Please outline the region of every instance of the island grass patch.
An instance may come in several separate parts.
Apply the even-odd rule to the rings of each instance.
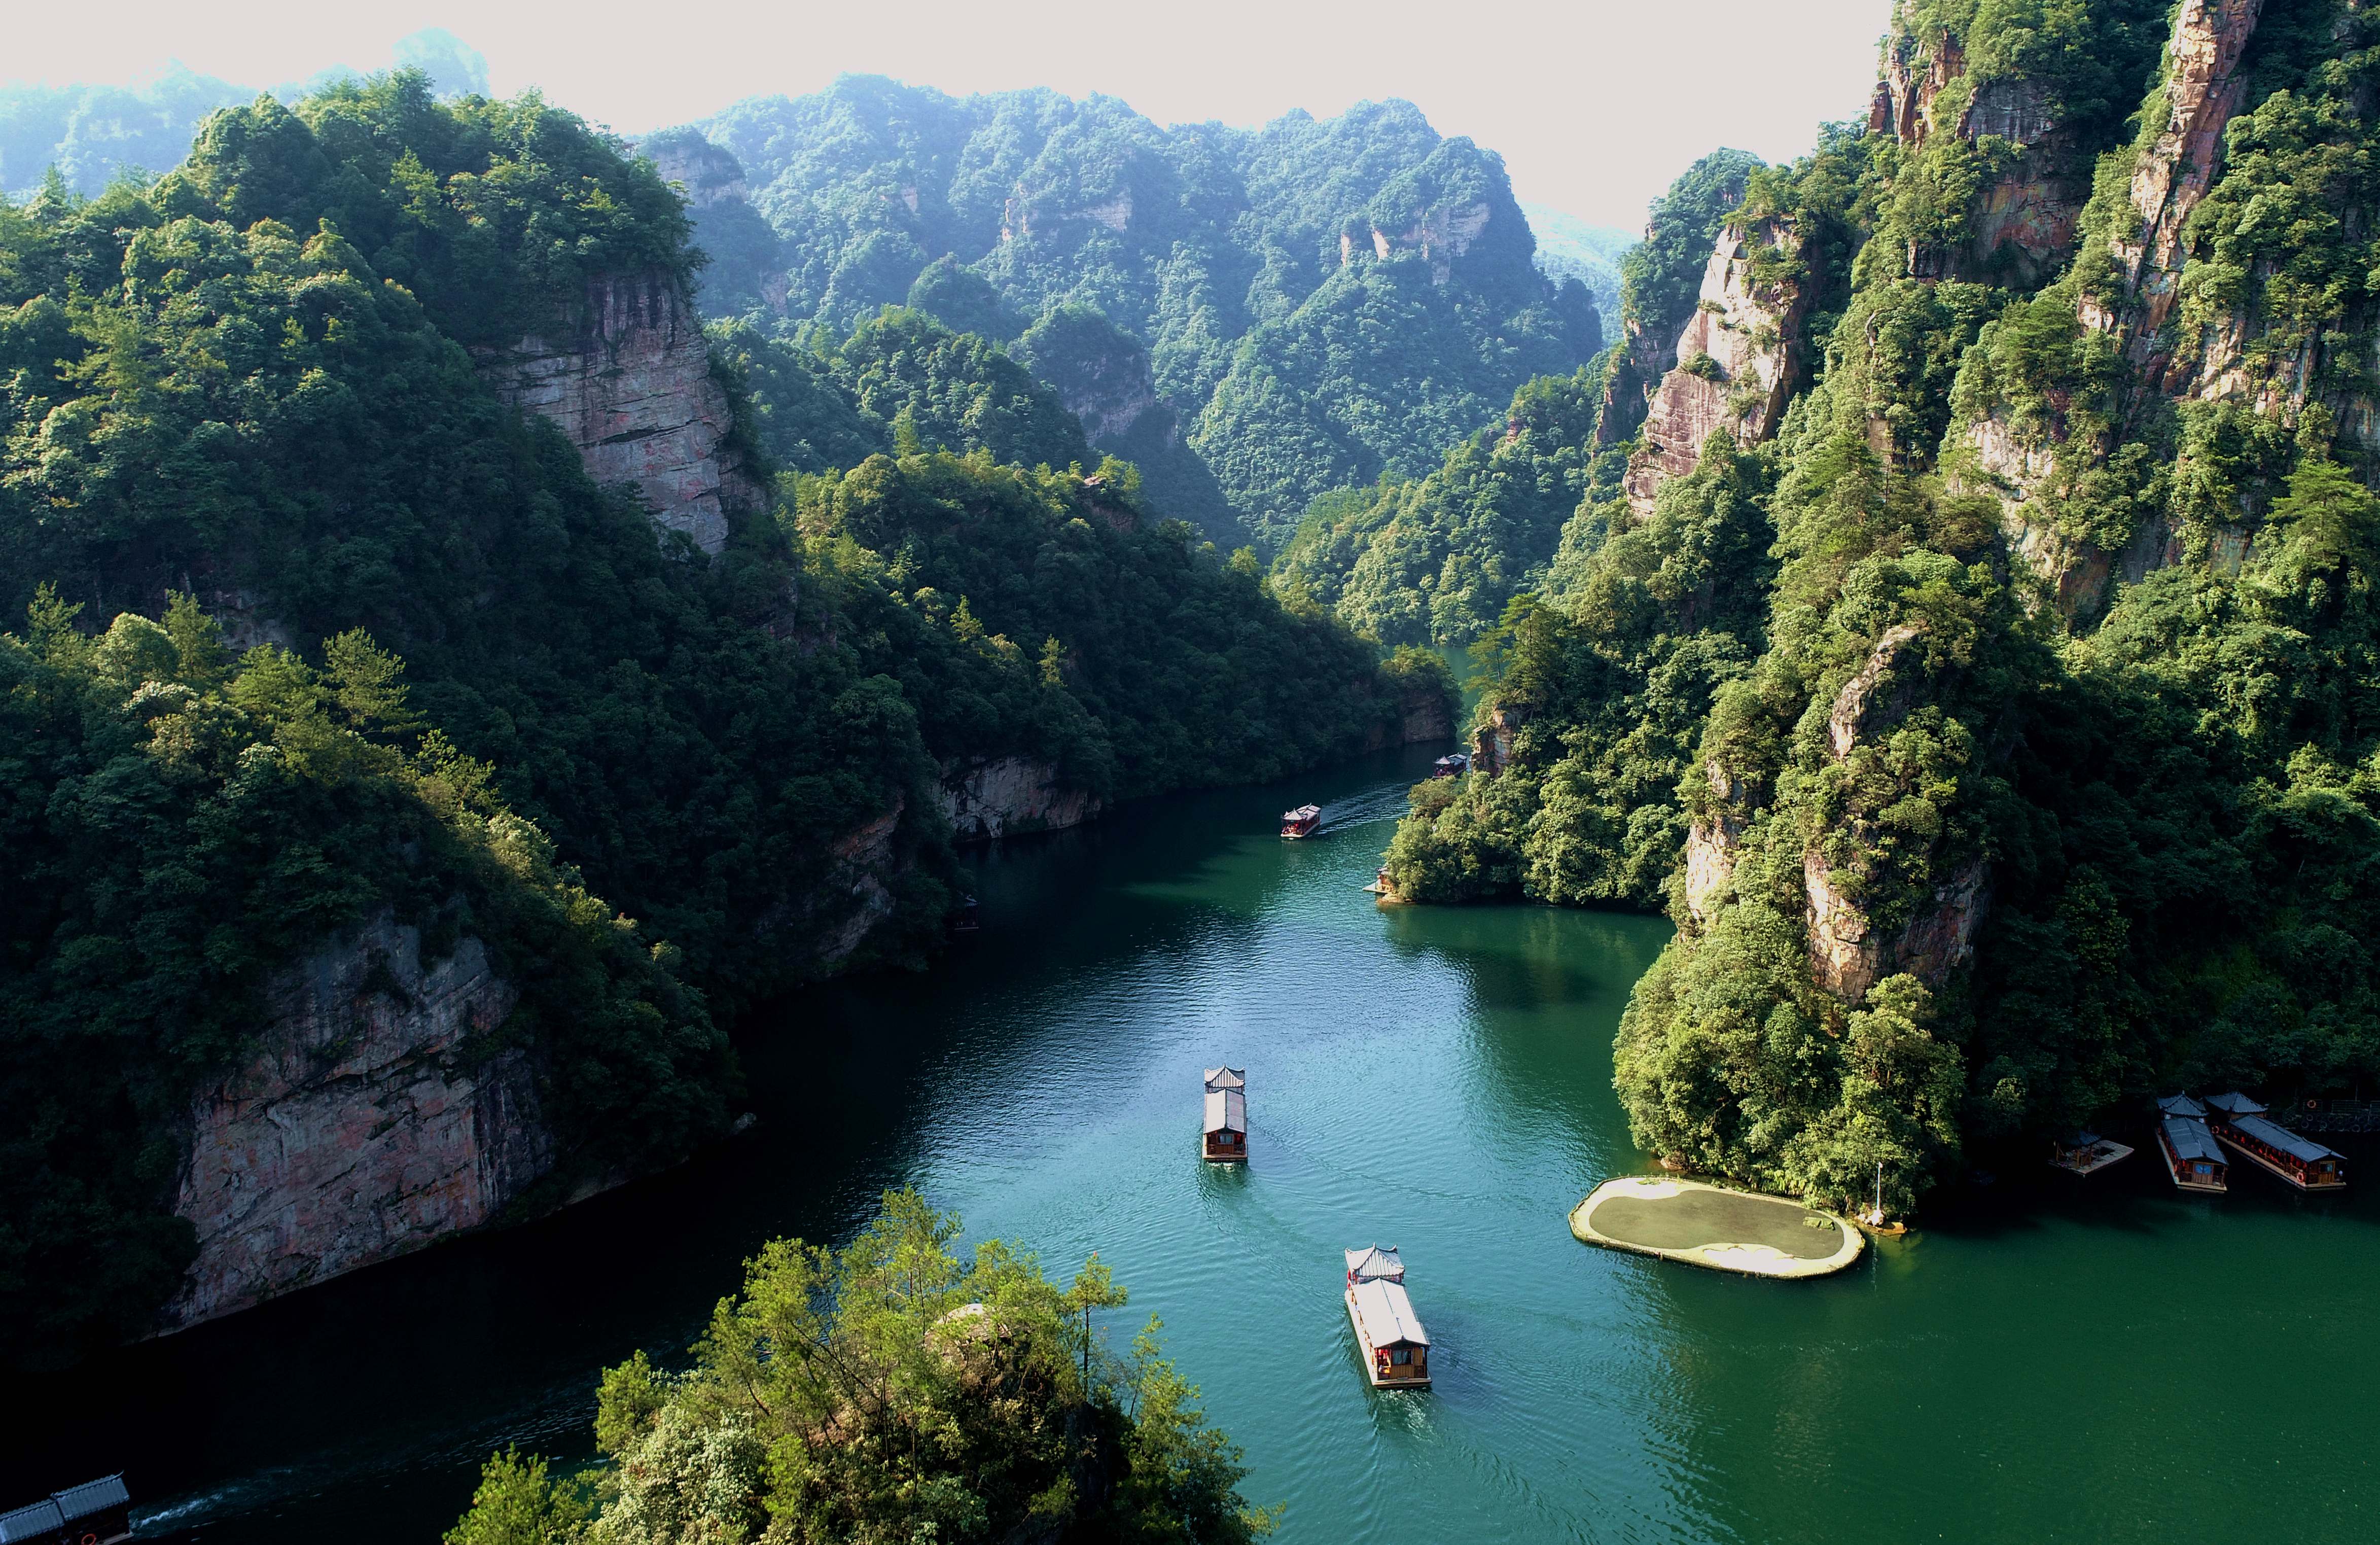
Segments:
[[[1583,1242],[1653,1255],[1691,1264],[1754,1275],[1791,1278],[1827,1274],[1849,1265],[1864,1247],[1860,1231],[1840,1219],[1789,1199],[1682,1180],[1621,1176],[1599,1186],[1569,1215],[1572,1233]]]

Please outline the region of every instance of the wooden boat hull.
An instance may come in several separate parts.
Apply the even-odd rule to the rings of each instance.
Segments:
[[[1369,1344],[1352,1288],[1342,1296],[1358,1346],[1364,1370],[1373,1388],[1379,1389],[1427,1389],[1431,1381],[1428,1377],[1384,1378],[1380,1376],[1375,1348]]]
[[[2214,1133],[2218,1144],[2301,1191],[2312,1194],[2326,1194],[2342,1191],[2347,1187],[2344,1180],[2324,1184],[2310,1184],[2246,1146],[2234,1140],[2218,1128]]]

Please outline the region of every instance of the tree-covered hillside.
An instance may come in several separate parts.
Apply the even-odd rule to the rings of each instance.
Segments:
[[[1538,377],[1519,388],[1505,413],[1452,447],[1437,469],[1416,480],[1386,473],[1371,487],[1331,490],[1315,498],[1273,564],[1277,583],[1326,606],[1355,631],[1394,645],[1469,645],[1496,627],[1508,602],[1523,591],[1560,591],[1606,525],[1594,507],[1619,489],[1645,396],[1675,352],[1648,341],[1675,335],[1694,312],[1710,247],[1758,162],[1742,152],[1721,151],[1696,162],[1654,206],[1645,238],[1620,259],[1620,314],[1629,320],[1624,339],[1571,377]]]
[[[0,777],[0,856],[21,876],[1,979],[0,1322],[57,1345],[140,1330],[188,1252],[188,1226],[166,1215],[190,1091],[252,1050],[270,974],[382,910],[447,944],[470,931],[527,994],[505,1034],[530,1050],[565,1141],[582,1108],[613,1127],[574,1174],[660,1162],[719,1129],[732,1072],[710,1021],[849,960],[915,959],[939,932],[956,879],[941,788],[947,769],[1009,756],[1047,762],[1069,787],[1114,797],[1267,775],[1395,738],[1403,709],[1446,680],[1275,602],[1255,573],[1144,507],[1128,464],[1080,468],[1081,426],[1004,355],[913,315],[880,318],[820,354],[727,333],[709,368],[733,409],[728,451],[763,473],[783,457],[783,506],[732,509],[719,554],[660,531],[632,487],[599,487],[553,423],[507,405],[492,380],[525,338],[583,336],[591,296],[685,286],[698,265],[677,196],[615,141],[535,98],[443,102],[415,71],[217,113],[175,171],[87,200],[56,189],[0,209],[0,602],[30,624],[0,650],[21,733]]]
[[[1535,243],[1497,157],[1463,140],[1443,140],[1409,103],[1364,104],[1330,122],[1296,113],[1255,131],[1211,125],[1161,128],[1114,100],[1029,91],[959,99],[873,78],[849,78],[814,97],[755,100],[642,147],[698,198],[698,239],[730,257],[708,276],[709,307],[776,324],[820,321],[839,333],[887,304],[906,303],[1005,344],[1061,307],[1094,311],[1110,325],[1034,343],[1035,371],[1054,383],[1098,378],[1068,405],[1097,412],[1099,447],[1128,452],[1123,437],[1147,414],[1190,453],[1178,471],[1140,451],[1159,507],[1223,529],[1234,517],[1268,544],[1284,541],[1315,494],[1392,473],[1417,478],[1532,375],[1570,373],[1599,349],[1602,323],[1584,286],[1549,281],[1533,263]],[[751,212],[763,215],[775,241],[756,241]]]
[[[1680,934],[1636,991],[1618,1040],[1618,1082],[1641,1143],[1695,1166],[1843,1202],[1882,1185],[1896,1212],[1980,1150],[2033,1153],[2082,1124],[2138,1121],[2151,1093],[2238,1085],[2284,1098],[2353,1090],[2380,1074],[2380,917],[2370,880],[2380,858],[2380,632],[2367,600],[2380,571],[2370,356],[2380,308],[2367,233],[2380,213],[2368,104],[2380,20],[2335,0],[2101,0],[2069,6],[1902,0],[1867,121],[1829,127],[1813,156],[1750,176],[1680,340],[1631,456],[1627,492],[1580,512],[1541,591],[1516,603],[1493,639],[1503,677],[1483,708],[1475,773],[1421,790],[1388,858],[1401,893],[1669,904]]]

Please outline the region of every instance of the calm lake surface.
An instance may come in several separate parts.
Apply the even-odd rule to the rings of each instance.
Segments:
[[[480,1457],[504,1442],[583,1456],[598,1370],[636,1348],[681,1349],[758,1244],[775,1234],[844,1238],[885,1186],[914,1182],[979,1235],[1016,1237],[1064,1277],[1096,1248],[1133,1295],[1110,1329],[1119,1349],[1154,1311],[1173,1356],[1247,1454],[1251,1499],[1287,1502],[1281,1541],[2014,1541],[2368,1540],[2380,1536],[2380,1171],[2363,1167],[2354,1195],[2308,1203],[2244,1166],[2228,1198],[2180,1198],[2144,1155],[2071,1186],[2045,1171],[1943,1199],[1918,1232],[1817,1283],[1742,1280],[1577,1245],[1563,1215],[1599,1179],[1644,1169],[1610,1088],[1610,1038],[1631,986],[1669,935],[1660,919],[1528,907],[1379,909],[1360,891],[1430,749],[1383,756],[1282,786],[1172,799],[977,861],[985,925],[930,976],[841,983],[754,1028],[744,1047],[758,1127],[697,1163],[528,1228],[449,1245],[58,1378],[0,1387],[18,1442],[0,1451],[1,1506],[123,1467],[154,1540],[431,1542],[466,1503]],[[1434,1343],[1432,1393],[1378,1395],[1366,1386],[1339,1297],[1342,1247],[1397,1244]],[[1254,1163],[1209,1169],[1196,1157],[1201,1066],[1246,1065]],[[1279,809],[1309,797],[1325,803],[1322,833],[1294,845],[1271,834]]]

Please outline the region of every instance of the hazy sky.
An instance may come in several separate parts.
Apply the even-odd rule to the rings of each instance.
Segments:
[[[1115,95],[1161,123],[1211,119],[1252,125],[1298,106],[1326,116],[1360,99],[1409,98],[1446,134],[1465,134],[1504,154],[1519,195],[1603,225],[1636,225],[1647,201],[1696,155],[1725,143],[1779,160],[1808,149],[1819,120],[1863,114],[1890,0],[1572,0],[1569,5],[1221,0],[1145,8],[1114,0],[1014,0],[1010,3],[752,4],[387,0],[369,6],[309,0],[249,0],[203,7],[180,0],[115,0],[103,7],[14,6],[0,47],[0,79],[127,83],[175,62],[242,84],[275,85],[334,65],[384,68],[395,40],[424,27],[444,27],[484,54],[499,93],[538,85],[553,101],[629,134],[698,117],[747,95],[813,91],[844,72],[880,73],[956,93],[1037,85]]]

